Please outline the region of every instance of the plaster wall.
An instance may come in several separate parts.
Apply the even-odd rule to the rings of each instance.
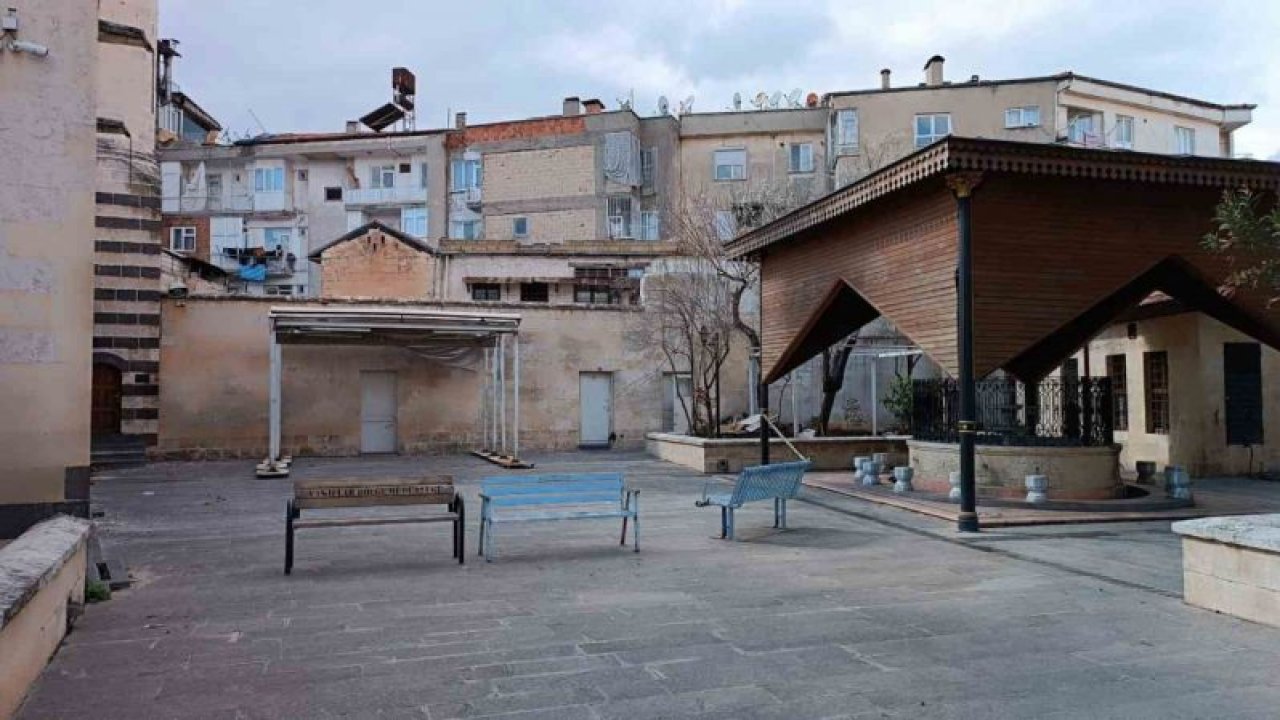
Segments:
[[[5,95],[22,101],[0,101],[0,156],[5,167],[16,171],[0,173],[0,409],[0,457],[5,458],[4,474],[0,475],[0,504],[60,502],[65,498],[64,482],[70,470],[87,467],[89,456],[90,359],[92,351],[96,94],[94,74],[85,72],[97,59],[97,6],[80,0],[43,0],[17,4],[21,26],[20,37],[50,47],[47,58],[8,52],[0,63],[0,83]]]

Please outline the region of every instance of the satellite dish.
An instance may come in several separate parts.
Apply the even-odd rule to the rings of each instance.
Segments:
[[[769,107],[774,109],[778,108],[781,100],[782,96],[781,92],[774,92],[769,98]]]
[[[742,98],[740,92],[735,92],[733,96],[733,110],[740,110],[742,105]]]
[[[801,106],[800,100],[804,91],[800,88],[794,88],[786,97],[788,107],[797,108]]]
[[[759,110],[763,110],[767,106],[768,98],[764,92],[759,92],[752,101],[754,107]]]
[[[692,113],[693,105],[695,99],[693,95],[689,95],[685,100],[680,103],[679,110],[679,115],[684,115]]]
[[[666,96],[660,96],[657,101],[658,105],[657,107],[659,115],[668,115],[670,110],[669,106],[669,102]]]

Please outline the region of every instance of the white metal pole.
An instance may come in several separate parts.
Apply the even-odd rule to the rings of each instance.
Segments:
[[[507,389],[506,366],[506,350],[507,338],[504,334],[499,339],[499,376],[500,380],[498,388],[499,394],[499,406],[502,454],[506,454],[508,450],[507,437],[507,420],[506,405]]]
[[[489,448],[497,452],[499,434],[498,427],[499,419],[497,409],[498,375],[499,360],[498,355],[498,343],[495,337],[492,357],[490,403],[492,432],[493,443]]]
[[[514,340],[514,374],[513,431],[513,456],[519,457],[520,415],[520,339],[518,333],[513,336]]]
[[[489,348],[482,348],[482,366],[483,372],[480,378],[480,420],[482,435],[481,450],[489,450],[489,431],[488,394],[490,367]]]
[[[878,435],[878,408],[879,402],[877,386],[878,360],[878,356],[870,355],[871,363],[871,402],[872,436]]]
[[[273,322],[269,332],[269,459],[272,463],[280,459],[281,452],[281,385],[282,365],[281,348],[276,336]]]
[[[798,408],[798,403],[797,398],[798,392],[798,385],[797,385],[794,370],[789,376],[788,384],[791,388],[791,408],[793,437],[798,437],[799,433]]]

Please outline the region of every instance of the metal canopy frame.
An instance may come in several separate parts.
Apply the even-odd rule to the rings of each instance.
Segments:
[[[281,458],[282,383],[282,345],[315,345],[401,347],[414,353],[429,349],[474,348],[483,353],[481,383],[481,423],[484,448],[518,457],[520,426],[520,354],[519,329],[521,318],[518,314],[464,312],[395,306],[350,305],[338,306],[271,307],[269,311],[269,456],[258,468],[259,475],[276,476],[288,474],[289,461]],[[512,382],[508,382],[507,365],[511,365]],[[508,394],[512,400],[508,413]]]

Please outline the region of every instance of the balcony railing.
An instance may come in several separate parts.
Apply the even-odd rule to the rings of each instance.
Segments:
[[[200,212],[251,212],[255,210],[254,196],[250,194],[224,194],[220,195],[187,195],[176,197],[165,197],[162,201],[162,207],[165,212],[181,212],[185,213]]]
[[[979,444],[1019,446],[1103,446],[1113,443],[1113,414],[1111,385],[1109,378],[1081,378],[1077,379],[1047,379],[1030,386],[1013,380],[985,380],[976,382],[976,401],[975,414],[978,425],[976,440]],[[953,379],[930,379],[913,381],[912,436],[920,440],[958,443],[959,384]]]
[[[242,248],[226,247],[214,253],[213,262],[222,269],[232,273],[238,273],[242,267],[257,264],[265,264],[267,278],[291,277],[298,271],[296,255],[274,251],[267,251],[261,248]]]
[[[425,203],[427,199],[428,189],[423,187],[413,186],[394,186],[385,188],[352,188],[344,190],[344,201],[346,205],[415,204]]]

